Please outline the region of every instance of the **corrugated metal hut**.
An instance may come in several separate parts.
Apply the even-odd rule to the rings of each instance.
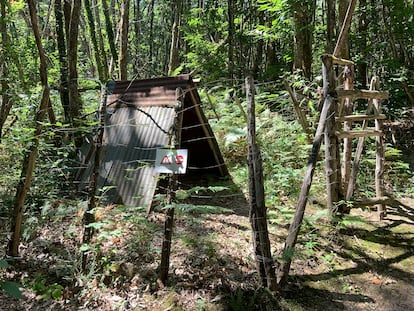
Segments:
[[[107,201],[132,206],[149,207],[155,194],[159,178],[155,170],[155,161],[156,149],[167,146],[169,142],[169,135],[176,116],[175,109],[177,102],[177,89],[181,90],[183,103],[182,115],[181,148],[189,150],[187,176],[200,176],[204,173],[208,173],[223,176],[228,174],[225,164],[212,130],[202,109],[199,95],[191,77],[187,74],[175,77],[128,81],[117,81],[108,87],[106,124],[104,134],[104,146],[100,170],[99,185],[100,189],[108,189],[104,194]],[[90,161],[93,157],[93,149],[90,145],[83,153],[82,159],[84,170],[80,173],[81,187],[85,186],[90,174]]]

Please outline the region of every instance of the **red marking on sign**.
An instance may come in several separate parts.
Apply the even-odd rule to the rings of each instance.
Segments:
[[[184,157],[181,155],[177,155],[175,158],[175,163],[179,165],[183,164],[184,160]]]
[[[163,157],[160,163],[160,164],[167,165],[171,164],[172,163],[170,157],[166,155],[166,156]]]

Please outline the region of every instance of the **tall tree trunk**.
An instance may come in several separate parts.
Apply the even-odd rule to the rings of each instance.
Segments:
[[[252,74],[254,79],[257,79],[259,76],[259,72],[261,71],[261,67],[263,62],[263,53],[264,41],[262,37],[260,37],[256,45],[256,49],[252,66]],[[258,23],[261,25],[265,24],[264,23],[264,13],[265,12],[262,11],[258,12]]]
[[[313,27],[313,20],[315,9],[315,5],[314,0],[310,0],[302,1],[295,0],[292,4],[293,15],[294,19],[295,37],[294,60],[294,69],[301,69],[305,77],[309,79],[311,78],[312,53]]]
[[[17,257],[19,253],[19,246],[21,237],[24,207],[24,203],[31,184],[38,148],[39,140],[42,130],[42,122],[47,112],[50,98],[49,88],[47,78],[47,62],[44,50],[42,45],[39,28],[38,29],[37,15],[34,0],[28,0],[31,24],[37,47],[40,60],[40,78],[43,89],[39,109],[35,117],[35,132],[32,141],[24,155],[21,176],[17,188],[12,217],[11,222],[11,238],[8,244],[7,254],[14,257]]]
[[[102,30],[102,25],[100,16],[100,12],[97,0],[92,0],[92,5],[94,9],[94,14],[96,22],[97,27],[96,28],[97,33],[98,45],[99,56],[101,60],[101,62],[103,73],[103,80],[100,80],[104,82],[108,81],[109,77],[108,63],[108,59],[105,47],[103,35]]]
[[[77,69],[78,53],[78,44],[79,28],[81,8],[81,0],[72,0],[70,3],[70,10],[64,12],[70,15],[65,16],[68,27],[67,37],[68,73],[68,84],[70,120],[75,129],[80,125],[81,107],[81,101],[78,89],[78,73]],[[76,147],[80,147],[82,140],[80,134],[75,134],[75,143]]]
[[[346,59],[349,59],[349,26],[345,25],[346,21],[345,19],[346,17],[350,2],[355,0],[339,0],[338,12],[339,26],[343,28],[344,25],[348,27],[345,31],[344,34],[342,31],[338,31],[339,34],[343,33],[343,37],[343,38],[339,37],[338,40],[339,46],[337,43],[337,46],[335,50],[335,56]]]
[[[116,48],[114,31],[113,30],[113,24],[111,21],[111,16],[110,11],[108,7],[107,0],[102,0],[103,12],[104,12],[105,20],[105,27],[108,38],[108,41],[112,58],[111,64],[117,64],[118,60],[118,53]],[[109,71],[109,76],[112,76],[112,70]]]
[[[333,54],[334,49],[335,45],[335,38],[336,18],[336,0],[327,0],[327,45],[326,52],[330,54]]]
[[[228,0],[228,53],[228,72],[229,78],[232,82],[234,78],[234,41],[235,33],[234,14],[235,0]]]
[[[105,73],[105,65],[101,56],[101,52],[100,48],[98,44],[97,34],[97,30],[95,26],[96,23],[94,14],[91,5],[91,1],[89,0],[84,0],[90,34],[93,47],[93,53],[95,60],[95,64],[97,68],[99,81],[103,81],[103,82],[107,80],[107,77]]]
[[[359,0],[359,10],[358,31],[359,35],[357,40],[359,53],[362,55],[361,59],[357,62],[356,79],[359,83],[359,89],[367,89],[368,72],[368,68],[366,58],[367,60],[367,43],[368,31],[367,8],[367,0]]]
[[[127,80],[128,74],[127,68],[128,62],[128,44],[129,22],[129,14],[130,0],[123,0],[122,3],[121,13],[120,28],[120,43],[119,66],[119,80]]]
[[[65,120],[66,124],[70,122],[70,109],[68,87],[68,71],[67,54],[65,36],[65,29],[63,17],[63,11],[62,0],[55,0],[55,8],[56,31],[58,54],[59,63],[60,79],[60,87],[59,87],[61,103],[64,111]]]
[[[7,65],[9,46],[10,40],[7,31],[7,27],[6,23],[7,17],[7,6],[6,1],[1,1],[0,8],[0,34],[1,38],[0,63],[0,91],[1,95],[0,110],[0,143],[3,135],[3,128],[12,106],[12,102],[10,98],[9,93],[8,74]]]
[[[148,14],[150,18],[150,22],[149,29],[150,27],[149,40],[149,55],[150,65],[154,68],[153,64],[153,60],[154,54],[153,56],[154,48],[153,42],[154,34],[154,30],[153,32],[154,26],[154,12],[155,0],[151,0],[151,2],[148,9]]]
[[[175,0],[173,5],[174,11],[174,20],[172,28],[172,35],[171,40],[170,55],[168,67],[168,75],[172,75],[175,69],[179,68],[179,59],[180,35],[179,28],[181,23],[182,7],[182,0]]]

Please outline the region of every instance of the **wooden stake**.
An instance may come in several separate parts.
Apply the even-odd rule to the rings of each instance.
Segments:
[[[170,205],[166,211],[166,216],[164,226],[164,236],[162,246],[160,268],[157,281],[157,286],[161,287],[165,286],[168,278],[171,249],[174,219],[174,207],[170,206],[174,203],[175,197],[175,192],[177,188],[177,174],[171,173],[169,178],[166,201],[167,206]],[[179,103],[176,107],[176,113],[170,140],[170,146],[176,149],[180,147],[181,141],[181,133],[183,114],[182,110],[184,102],[183,93],[181,89],[176,89],[176,95],[177,103]]]
[[[270,241],[268,236],[267,213],[265,202],[264,185],[263,176],[262,161],[259,148],[256,141],[255,118],[255,105],[254,94],[253,77],[246,77],[246,94],[248,106],[248,150],[249,182],[249,195],[250,211],[249,216],[252,229],[253,241],[255,253],[257,269],[261,278],[263,286],[268,288],[273,291],[277,291],[277,286],[274,263],[271,253]]]
[[[309,191],[311,187],[313,176],[317,161],[319,152],[322,142],[328,114],[335,100],[329,93],[325,97],[324,103],[317,128],[308,162],[306,171],[298,201],[296,207],[296,212],[290,225],[283,252],[285,258],[279,267],[278,274],[278,283],[281,288],[286,284],[292,260],[292,256],[303,219],[306,205],[307,204]]]

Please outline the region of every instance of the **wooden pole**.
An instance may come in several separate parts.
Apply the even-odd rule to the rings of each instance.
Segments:
[[[274,264],[271,253],[270,241],[268,236],[267,215],[267,210],[265,204],[264,184],[263,177],[262,161],[259,148],[256,141],[255,116],[255,106],[254,93],[253,78],[250,76],[246,78],[246,93],[248,108],[248,150],[249,182],[249,201],[250,209],[249,216],[252,229],[253,241],[255,253],[257,269],[261,278],[262,285],[273,291],[277,291],[277,285]]]
[[[308,196],[312,182],[313,176],[317,161],[319,152],[322,142],[328,114],[335,100],[330,94],[326,94],[324,101],[324,103],[317,128],[308,162],[306,171],[298,201],[296,207],[296,211],[293,219],[290,225],[283,252],[284,262],[279,266],[278,275],[278,283],[281,288],[286,284],[292,260],[292,256],[303,219],[306,205],[308,200]]]
[[[348,189],[348,185],[350,181],[351,172],[352,152],[352,138],[344,138],[343,151],[342,177],[342,184],[341,191],[344,195]],[[344,78],[344,90],[352,90],[354,87],[354,70],[353,66],[348,65],[344,67],[343,80]],[[353,112],[353,104],[352,99],[346,97],[344,105],[344,115],[351,115]],[[352,121],[344,121],[344,131],[352,131]]]
[[[385,158],[384,137],[385,136],[381,135],[376,137],[376,162],[375,177],[375,181],[376,197],[384,197],[384,164]],[[386,217],[386,204],[378,204],[377,207],[378,209],[379,219],[382,220]],[[381,102],[374,98],[373,103],[376,116],[377,115],[381,114]],[[375,131],[382,131],[383,121],[382,119],[375,119]]]
[[[303,130],[306,135],[308,143],[312,143],[312,132],[310,129],[310,127],[305,115],[299,105],[299,103],[293,90],[289,83],[285,78],[284,80],[284,84],[285,88],[288,92],[289,93],[293,103],[295,111],[298,117],[299,122],[302,127]]]
[[[165,286],[168,278],[170,260],[172,237],[173,232],[174,216],[175,209],[172,205],[175,199],[175,192],[177,188],[177,175],[173,173],[169,176],[166,201],[168,207],[166,211],[166,216],[164,226],[164,236],[162,246],[160,268],[157,281],[157,286],[161,287]],[[183,93],[181,89],[176,89],[176,97],[178,104],[176,107],[176,113],[170,140],[170,146],[176,149],[180,147],[181,141],[181,133],[183,114],[182,110],[184,102]]]
[[[350,200],[355,190],[356,184],[356,180],[359,167],[359,164],[362,154],[364,142],[365,137],[359,137],[357,145],[350,175],[348,185],[346,191],[345,200],[348,201]],[[377,82],[377,77],[374,77],[371,79],[370,90],[375,90]],[[369,100],[366,111],[366,115],[369,115],[372,109],[373,100]],[[368,120],[364,120],[362,124],[361,130],[365,130],[368,124]]]
[[[334,99],[327,114],[325,136],[325,164],[327,184],[326,186],[327,192],[327,206],[332,215],[335,211],[335,204],[339,199],[339,185],[340,177],[339,154],[339,148],[338,139],[336,135],[336,126],[335,119],[337,104],[337,100]],[[335,88],[336,88],[335,74],[333,68],[333,60],[329,55],[325,55],[322,57],[323,67],[322,71],[323,75],[323,87],[324,97],[327,94],[336,94]]]

